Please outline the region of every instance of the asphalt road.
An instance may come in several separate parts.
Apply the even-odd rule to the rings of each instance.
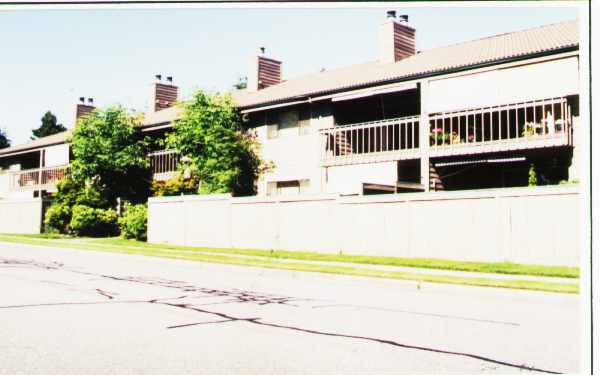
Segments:
[[[577,372],[580,360],[580,317],[578,296],[486,288],[453,286],[285,271],[160,259],[140,256],[57,249],[0,243],[0,374],[212,374],[383,374],[552,373]]]

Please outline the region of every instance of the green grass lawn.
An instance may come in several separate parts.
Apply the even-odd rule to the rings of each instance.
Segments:
[[[117,238],[76,238],[54,235],[0,235],[0,241],[62,247],[74,249],[134,254],[167,258],[292,270],[408,280],[427,282],[496,287],[570,293],[578,293],[578,285],[574,283],[562,283],[542,281],[516,280],[502,280],[485,277],[486,272],[513,275],[551,276],[565,278],[578,278],[579,270],[575,267],[548,266],[507,263],[490,263],[454,261],[438,259],[422,259],[320,253],[277,250],[200,248],[161,244],[154,244]],[[396,266],[461,271],[480,272],[482,277],[465,277],[457,275],[436,275],[415,273],[395,270],[385,270],[360,267],[361,264]],[[293,260],[310,261],[318,261],[323,263],[292,262]],[[326,262],[343,262],[347,265],[329,264]]]

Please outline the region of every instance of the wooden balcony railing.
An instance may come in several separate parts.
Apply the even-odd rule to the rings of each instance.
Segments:
[[[177,174],[181,156],[179,152],[175,150],[162,150],[154,152],[148,154],[153,174],[153,179],[157,181],[164,181],[173,177]]]
[[[355,162],[359,162],[376,157],[378,162],[389,156],[396,157],[401,154],[409,155],[419,148],[419,116],[411,116],[380,121],[340,126],[321,130],[321,160],[323,164],[334,163],[351,164]]]
[[[68,165],[62,165],[64,166],[48,167],[15,171],[9,171],[9,189],[13,191],[24,190],[34,190],[51,189],[55,187],[56,183],[65,178],[69,167]]]
[[[449,112],[429,114],[424,131],[429,131],[429,156],[440,156],[489,152],[572,145],[572,123],[571,110],[566,97],[549,99]],[[367,123],[344,125],[321,130],[322,140],[320,145],[322,165],[335,165],[418,158],[420,147],[428,145],[419,145],[420,117],[414,116]]]
[[[502,151],[515,149],[545,147],[571,144],[571,117],[570,108],[566,98],[554,98],[506,105],[481,108],[434,114],[429,116],[431,156],[450,154],[478,152]]]

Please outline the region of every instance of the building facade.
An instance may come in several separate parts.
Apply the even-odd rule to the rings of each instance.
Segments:
[[[247,89],[232,91],[234,100],[261,144],[261,157],[275,166],[257,181],[258,194],[263,196],[328,193],[351,195],[526,186],[530,172],[534,170],[540,183],[551,184],[579,179],[580,137],[582,125],[579,121],[579,27],[576,21],[554,24],[418,52],[415,43],[416,30],[408,23],[407,17],[396,17],[395,12],[389,12],[379,28],[380,55],[377,61],[285,80],[282,76],[282,62],[261,53],[251,59]],[[0,165],[6,171],[0,175],[0,196],[42,195],[55,189],[55,183],[63,177],[70,160],[66,132],[0,151]],[[155,138],[164,137],[182,112],[173,105],[177,99],[177,88],[169,81],[154,84],[154,108],[146,116],[139,130]],[[150,155],[156,180],[168,179],[177,169],[179,156],[175,150],[157,150]]]

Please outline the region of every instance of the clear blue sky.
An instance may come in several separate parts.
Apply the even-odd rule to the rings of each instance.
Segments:
[[[386,9],[395,9],[410,16],[410,22],[417,30],[417,49],[423,50],[501,33],[578,18],[579,8],[549,6],[530,8],[501,7],[461,8],[422,8],[394,6],[390,4],[384,8],[292,9],[212,9],[32,10],[0,11],[0,75],[0,124],[14,144],[27,141],[32,128],[38,127],[44,111],[51,110],[65,126],[72,128],[76,101],[79,96],[92,97],[100,107],[117,103],[141,111],[147,110],[150,100],[150,87],[155,74],[173,75],[184,97],[197,88],[212,90],[227,90],[241,76],[246,75],[249,59],[263,44],[267,49],[267,54],[283,61],[284,78],[317,71],[323,66],[327,69],[375,60],[378,54],[377,33],[379,23],[383,21]]]

